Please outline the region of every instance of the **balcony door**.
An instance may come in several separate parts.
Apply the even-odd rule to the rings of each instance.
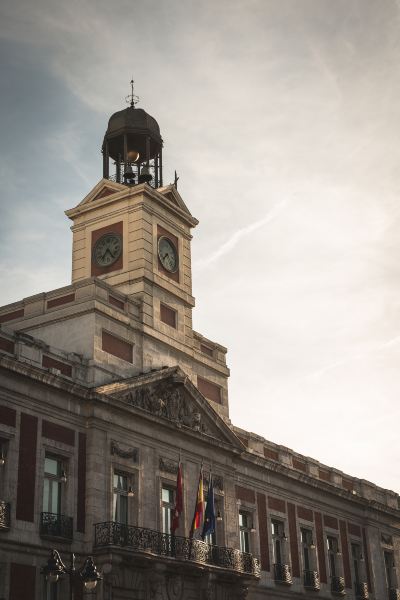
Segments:
[[[61,482],[62,468],[62,462],[57,458],[46,456],[45,460],[44,473],[43,498],[43,512],[47,513],[51,513],[59,515],[61,512],[61,498],[62,486]]]
[[[113,486],[113,521],[124,525],[128,525],[128,479],[126,475],[114,471]]]

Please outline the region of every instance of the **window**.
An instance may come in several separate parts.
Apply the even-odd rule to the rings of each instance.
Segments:
[[[169,534],[171,531],[171,525],[174,511],[175,507],[175,492],[174,488],[167,486],[162,485],[162,532]]]
[[[280,521],[276,520],[272,520],[271,523],[272,530],[273,552],[273,559],[275,564],[284,564],[283,552],[283,548],[282,543],[287,539],[284,530],[284,523]]]
[[[360,560],[362,559],[362,555],[360,545],[356,543],[352,543],[351,546],[352,557],[353,567],[353,571],[354,579],[356,584],[359,584],[361,580],[360,575]]]
[[[389,551],[385,551],[384,553],[384,557],[385,569],[387,586],[389,589],[394,587],[393,580],[394,559],[394,557],[393,553]]]
[[[113,484],[114,489],[113,492],[113,521],[119,523],[126,525],[128,524],[128,478],[126,475],[116,472],[114,473]]]
[[[251,528],[250,521],[251,518],[249,514],[243,511],[239,511],[239,534],[240,550],[243,552],[250,552],[250,532]]]
[[[59,515],[61,512],[62,484],[65,480],[65,473],[62,461],[57,458],[49,456],[45,456],[44,474],[43,497],[43,512],[51,513]]]
[[[331,577],[337,577],[337,568],[336,561],[339,554],[338,544],[338,540],[334,537],[328,536],[327,539],[328,555],[328,559],[330,574]]]
[[[311,549],[315,547],[314,544],[311,530],[305,528],[301,528],[301,539],[303,562],[303,567],[305,571],[312,571],[311,564]]]

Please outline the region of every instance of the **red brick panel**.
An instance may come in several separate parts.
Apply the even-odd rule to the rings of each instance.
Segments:
[[[51,299],[47,301],[47,309],[58,306],[68,303],[73,302],[75,299],[75,293],[70,294]]]
[[[283,513],[286,513],[286,504],[284,500],[269,496],[268,497],[268,505],[270,509],[276,510]]]
[[[350,491],[352,491],[354,487],[353,482],[350,480],[343,478],[342,479],[342,487],[347,490]]]
[[[347,534],[346,522],[341,520],[339,523],[340,527],[341,547],[343,560],[343,564],[345,584],[347,588],[352,589],[352,583],[350,563],[349,548]]]
[[[42,360],[42,366],[46,368],[53,368],[57,369],[64,375],[70,377],[72,376],[72,366],[68,364],[58,360],[52,358],[46,355],[43,355]]]
[[[324,480],[322,481],[330,482],[331,480],[331,473],[328,471],[323,469],[319,469],[319,479]]]
[[[113,335],[103,330],[102,335],[102,350],[119,358],[127,362],[133,363],[133,345],[126,341],[116,337]]]
[[[324,525],[327,527],[338,530],[338,523],[337,519],[333,517],[328,515],[324,515],[323,519],[324,521]]]
[[[86,433],[79,433],[78,450],[78,479],[77,502],[77,531],[83,533],[85,532],[85,512],[86,490],[86,440]]]
[[[217,403],[221,404],[221,387],[199,376],[197,378],[197,387],[200,392],[207,398]]]
[[[14,409],[8,408],[10,407],[0,405],[0,423],[1,423],[8,426],[15,427],[16,425],[16,412]]]
[[[15,563],[11,563],[10,568],[10,587],[9,600],[32,600],[36,598],[35,591],[36,568],[33,566]]]
[[[113,194],[117,193],[117,190],[105,186],[95,197],[94,200],[97,200],[107,196]]]
[[[38,418],[25,413],[21,413],[20,435],[19,448],[18,476],[17,489],[16,518],[25,521],[33,522],[34,518],[35,485],[36,471],[36,457]]]
[[[110,304],[115,306],[120,309],[123,310],[125,309],[125,304],[122,300],[118,299],[111,295],[109,295],[108,300]]]
[[[306,473],[307,471],[307,465],[305,462],[294,457],[292,459],[292,464],[294,469],[300,470]]]
[[[290,544],[292,567],[292,573],[294,577],[300,577],[300,569],[299,554],[297,533],[296,514],[295,505],[288,502],[287,506],[288,510],[288,518],[289,528]]]
[[[23,308],[8,313],[2,314],[0,316],[0,323],[1,323],[16,319],[24,316],[24,310]]]
[[[175,310],[161,303],[160,304],[160,317],[161,321],[174,328],[178,327],[177,326],[176,319],[177,314]]]
[[[178,260],[180,264],[179,249],[178,238],[174,235],[168,231],[163,228],[162,226],[158,225],[157,228],[157,257],[158,255],[158,242],[160,238],[164,236],[168,238],[172,242],[175,247],[176,251],[178,255]],[[158,256],[158,270],[169,277],[171,279],[179,283],[179,266],[176,272],[172,273],[165,269]]]
[[[312,522],[313,522],[314,519],[312,510],[306,508],[301,506],[297,506],[297,513],[299,518]]]
[[[52,440],[66,444],[71,446],[75,446],[75,434],[74,430],[65,427],[45,420],[43,420],[42,425],[42,436]]]
[[[350,523],[347,524],[349,534],[359,537],[361,537],[361,530],[360,526]]]
[[[9,353],[14,354],[15,350],[15,345],[13,341],[0,337],[0,350],[2,350]]]
[[[327,583],[327,577],[325,555],[325,547],[323,530],[322,523],[322,515],[318,512],[314,512],[315,523],[316,531],[317,551],[318,555],[318,564],[319,568],[320,580],[323,583]]]
[[[266,447],[264,447],[264,456],[269,459],[276,461],[280,460],[279,459],[279,455],[277,451]]]
[[[213,357],[213,349],[203,344],[200,344],[200,348],[201,352],[211,357]]]
[[[122,221],[104,227],[92,232],[91,249],[93,255],[93,250],[96,243],[102,236],[106,234],[113,233],[117,234],[121,236],[122,244],[123,246],[123,222]],[[94,261],[92,256],[91,263],[91,276],[96,276],[118,270],[123,268],[123,251],[121,248],[121,254],[117,261],[110,265],[106,267],[101,267],[97,265]]]
[[[267,517],[266,498],[264,494],[257,492],[257,507],[258,511],[259,533],[260,546],[261,562],[261,569],[265,571],[270,571],[270,559],[269,555],[268,534],[268,522]]]
[[[245,438],[244,437],[237,434],[236,434],[239,439],[244,446],[247,447],[248,447],[249,440]]]
[[[362,529],[363,541],[363,547],[366,570],[368,587],[368,588],[371,593],[373,592],[373,585],[371,577],[370,565],[369,560],[369,550],[367,540],[366,532],[365,528]]]
[[[255,494],[254,490],[252,490],[239,486],[236,485],[236,498],[246,502],[255,503]]]

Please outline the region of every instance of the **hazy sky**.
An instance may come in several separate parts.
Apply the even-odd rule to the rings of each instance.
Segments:
[[[132,73],[141,106],[159,121],[165,144],[166,181],[172,181],[175,167],[180,175],[179,190],[199,223],[193,239],[194,321],[195,330],[229,347],[231,419],[236,424],[356,476],[399,491],[400,301],[400,0],[131,0],[97,1],[3,0],[0,9],[0,172],[1,304],[70,283],[71,233],[63,211],[76,205],[100,179],[102,166],[100,147],[110,114],[124,107]]]

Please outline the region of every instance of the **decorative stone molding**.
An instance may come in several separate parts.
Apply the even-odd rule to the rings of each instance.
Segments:
[[[212,435],[202,422],[202,415],[198,410],[188,399],[181,382],[177,383],[173,381],[151,384],[132,390],[121,398],[135,407],[144,410],[156,416],[164,418],[174,423],[179,427],[187,427],[195,431]]]
[[[181,600],[183,595],[184,584],[183,579],[180,575],[175,575],[169,577],[167,581],[167,590],[168,600]]]
[[[173,461],[162,457],[160,457],[159,460],[159,469],[162,471],[176,475],[178,471],[178,462]]]
[[[391,546],[393,546],[393,539],[391,535],[389,534],[381,533],[381,542],[386,545]]]
[[[136,448],[130,448],[127,450],[123,450],[116,442],[112,440],[111,443],[111,454],[113,455],[117,455],[118,457],[128,459],[132,459],[132,461],[136,463],[137,462],[138,454],[138,449]]]
[[[214,488],[217,493],[219,492],[222,493],[224,492],[223,481],[223,480],[222,476],[214,475],[213,473],[212,479],[213,477]],[[209,473],[205,471],[203,475],[204,483],[207,487],[209,483]]]

